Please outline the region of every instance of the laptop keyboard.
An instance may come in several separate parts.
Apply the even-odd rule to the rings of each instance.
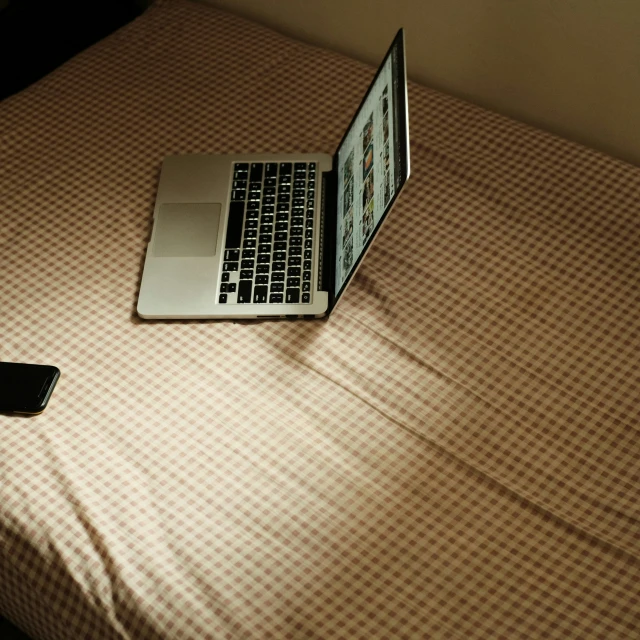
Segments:
[[[311,303],[312,262],[314,235],[313,223],[316,187],[316,163],[268,163],[235,163],[221,285],[220,283],[219,303]]]

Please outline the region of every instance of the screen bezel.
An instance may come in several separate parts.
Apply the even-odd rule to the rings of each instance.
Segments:
[[[354,264],[349,275],[342,284],[339,290],[335,292],[335,265],[331,265],[332,278],[328,314],[333,309],[353,278],[381,227],[387,217],[410,174],[408,111],[408,99],[404,29],[400,28],[394,38],[348,127],[333,157],[333,172],[337,178],[338,170],[338,159],[340,151],[357,119],[388,59],[395,52],[396,56],[397,84],[393,88],[393,99],[397,102],[394,106],[397,117],[397,133],[396,138],[400,150],[399,157],[400,181],[389,203]],[[335,234],[333,238],[332,255],[331,260],[335,263],[335,253],[339,241],[337,224],[334,224]],[[336,199],[335,214],[337,222],[338,211],[336,190]]]

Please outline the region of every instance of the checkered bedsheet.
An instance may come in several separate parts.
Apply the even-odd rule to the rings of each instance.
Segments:
[[[338,308],[328,321],[275,323],[149,322],[138,319],[135,308],[160,164],[168,154],[193,152],[334,151],[374,69],[199,4],[173,0],[159,2],[139,19],[80,55],[26,91],[0,104],[0,360],[56,364],[63,374],[46,412],[32,419],[0,417],[0,611],[37,639],[270,638],[638,638],[640,616],[640,170],[415,84],[409,90],[412,178]]]

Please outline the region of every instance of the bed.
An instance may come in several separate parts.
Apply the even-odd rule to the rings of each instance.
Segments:
[[[203,4],[166,0],[26,90],[0,104],[0,360],[54,364],[63,372],[46,412],[31,418],[0,417],[0,612],[35,639],[274,638],[637,638],[640,631],[640,212],[640,169],[418,85],[409,87],[412,177],[341,303],[327,321],[277,322],[143,321],[134,313],[160,166],[165,155],[190,152],[334,151],[375,69],[330,51],[314,48]]]

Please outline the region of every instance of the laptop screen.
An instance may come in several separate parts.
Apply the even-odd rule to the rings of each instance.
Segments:
[[[406,100],[406,80],[403,31],[399,30],[337,152],[337,232],[335,258],[335,301],[339,297],[362,258],[409,174],[408,126]]]

